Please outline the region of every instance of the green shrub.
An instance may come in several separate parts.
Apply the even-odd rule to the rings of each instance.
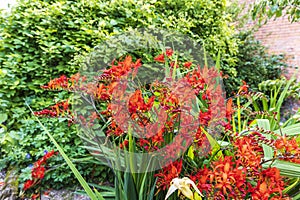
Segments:
[[[129,0],[109,1],[87,0],[80,1],[70,0],[37,0],[33,1],[27,0],[21,0],[9,14],[2,13],[0,19],[0,50],[0,112],[8,114],[7,120],[3,123],[8,129],[8,133],[13,139],[15,143],[7,143],[5,149],[1,148],[0,154],[3,168],[9,165],[18,164],[22,169],[29,163],[23,156],[29,152],[36,158],[45,150],[53,147],[50,143],[37,124],[32,121],[31,116],[24,102],[28,101],[34,110],[39,110],[53,104],[53,100],[58,101],[66,98],[69,94],[44,91],[39,88],[51,79],[64,74],[68,76],[76,72],[82,59],[81,55],[87,55],[92,49],[107,36],[123,31],[129,28],[158,27],[180,30],[180,32],[187,33],[203,42],[212,56],[220,52],[223,59],[227,64],[224,70],[231,76],[236,72],[233,66],[236,60],[237,44],[237,39],[233,37],[233,29],[227,25],[230,21],[230,15],[226,15],[225,0],[211,0],[171,0],[157,1],[153,0],[135,1]],[[75,157],[85,156],[86,152],[78,146],[81,144],[76,135],[76,131],[52,119],[44,120],[45,125],[61,138],[59,140],[69,154]],[[63,182],[69,178],[70,173],[66,168],[60,172],[52,171],[50,176],[55,180]],[[87,173],[85,166],[81,173]],[[56,180],[55,177],[63,177]]]
[[[241,84],[243,80],[247,82],[251,89],[257,91],[258,89],[258,84],[266,80],[272,79],[270,80],[278,79],[288,65],[285,61],[284,55],[275,55],[267,53],[266,48],[261,43],[261,42],[255,39],[252,31],[240,31],[236,36],[240,41],[238,46],[237,63],[236,69],[237,75],[236,77],[232,76],[228,76],[228,78],[224,80],[226,88],[227,94],[230,95],[230,91],[235,91]]]
[[[11,135],[13,135],[13,139],[19,141],[7,151],[3,150],[2,151],[5,155],[5,159],[9,161],[11,165],[16,166],[29,173],[25,173],[24,175],[20,176],[21,182],[28,178],[30,172],[29,166],[31,165],[44,155],[44,151],[50,151],[56,148],[50,141],[47,135],[35,120],[30,118],[22,120],[21,121],[23,125],[18,131],[11,131]],[[96,165],[92,162],[93,158],[88,155],[84,149],[80,147],[82,143],[80,138],[76,134],[76,130],[75,126],[68,126],[68,123],[66,119],[51,119],[43,118],[42,121],[52,133],[55,139],[57,139],[64,148],[64,150],[70,157],[73,162],[77,165],[83,177],[88,177],[91,181],[93,177],[99,181],[106,180],[112,182],[114,178],[109,174],[110,172],[104,166]],[[48,185],[41,186],[51,188],[58,188],[62,187],[62,182],[64,186],[72,186],[77,185],[77,181],[73,176],[73,175],[61,156],[55,156],[49,166],[51,170],[42,181]],[[5,167],[5,163],[0,163],[1,168]]]

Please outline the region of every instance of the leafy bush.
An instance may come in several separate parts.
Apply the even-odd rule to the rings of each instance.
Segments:
[[[24,157],[26,153],[31,152],[32,156],[38,157],[45,150],[53,147],[38,126],[33,124],[28,110],[24,103],[26,99],[35,111],[53,104],[53,99],[59,101],[69,95],[65,92],[59,95],[41,90],[40,87],[50,80],[63,74],[67,75],[74,74],[79,68],[78,64],[83,59],[78,55],[87,55],[91,50],[95,46],[107,36],[126,30],[130,27],[136,28],[149,27],[160,27],[174,29],[187,33],[199,39],[199,42],[204,42],[211,55],[216,55],[219,50],[224,61],[229,64],[227,68],[228,74],[232,75],[235,69],[231,67],[235,61],[235,55],[237,50],[236,39],[232,37],[234,31],[226,25],[230,20],[230,16],[225,14],[225,1],[212,0],[172,1],[168,0],[160,1],[145,0],[141,1],[107,1],[89,0],[79,1],[69,0],[59,1],[38,0],[34,1],[22,1],[8,14],[2,13],[0,19],[0,50],[0,112],[6,113],[8,117],[3,123],[8,129],[7,133],[13,140],[6,143],[5,149],[1,147],[1,162],[3,167],[18,164],[21,168],[26,166],[28,162]],[[52,131],[60,137],[59,141],[66,149],[69,155],[76,157],[86,155],[83,149],[79,147],[80,143],[74,130],[51,119],[43,121],[47,127],[51,127]],[[64,182],[69,177],[67,169],[62,172],[52,171],[52,181],[56,177],[62,177],[56,181]],[[88,173],[85,165],[81,173]]]
[[[252,16],[253,20],[258,18],[260,22],[264,22],[265,23],[269,20],[274,17],[276,18],[280,17],[284,15],[288,15],[288,19],[292,22],[298,22],[300,19],[300,10],[299,6],[300,2],[299,0],[279,0],[281,1],[275,0],[271,0],[273,1],[259,1],[255,3],[251,11]]]
[[[265,80],[270,80],[278,79],[284,70],[287,66],[284,55],[273,55],[266,52],[267,49],[256,39],[255,39],[252,31],[240,31],[236,36],[240,41],[238,48],[238,52],[237,57],[238,59],[236,68],[237,76],[227,76],[224,81],[226,86],[227,95],[228,93],[230,96],[230,91],[233,91],[237,89],[243,80],[246,81],[252,90],[258,90],[258,84]]]
[[[266,94],[270,102],[272,102],[272,99],[280,94],[284,94],[282,107],[280,108],[278,117],[280,117],[280,122],[282,123],[282,127],[300,120],[300,116],[299,115],[300,111],[299,107],[300,93],[300,83],[295,80],[294,76],[291,80],[287,80],[285,77],[281,77],[281,79],[272,80],[268,80],[264,81],[259,84],[259,90]],[[271,109],[275,107],[275,106],[270,103],[270,107]]]
[[[43,155],[45,151],[50,151],[56,148],[50,141],[47,135],[34,119],[23,119],[22,121],[23,126],[17,131],[11,131],[11,134],[17,142],[19,143],[6,150],[2,150],[3,154],[5,154],[5,159],[1,160],[0,166],[5,167],[5,161],[9,162],[11,165],[20,167],[23,172],[30,171],[30,166]],[[48,119],[46,118],[41,120],[48,128],[56,139],[57,139],[64,148],[65,152],[69,155],[71,160],[76,164],[83,177],[89,177],[89,179],[98,178],[98,181],[105,180],[112,182],[113,178],[109,173],[110,173],[104,166],[96,165],[92,162],[94,159],[90,156],[86,155],[86,151],[80,147],[82,143],[80,138],[76,134],[76,130],[74,126],[69,127],[67,121],[64,119]],[[65,164],[63,158],[60,156],[56,156],[49,165],[50,172],[45,174],[44,182],[47,182],[46,187],[56,188],[60,188],[65,181],[68,180],[67,185],[65,182],[63,186],[69,186],[76,185],[77,181],[70,172],[69,167]],[[23,173],[20,177],[21,183],[28,178],[29,174],[27,173]]]

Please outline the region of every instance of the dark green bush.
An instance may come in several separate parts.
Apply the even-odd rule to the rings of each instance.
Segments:
[[[149,27],[155,27],[175,29],[199,39],[199,42],[203,42],[212,56],[220,52],[224,62],[228,63],[225,70],[231,77],[236,69],[232,67],[236,61],[237,39],[233,37],[233,29],[227,25],[230,21],[230,16],[225,13],[225,0],[166,0],[160,1],[146,0],[142,1],[120,0],[110,1],[88,0],[37,0],[33,1],[27,0],[21,0],[10,14],[1,13],[0,26],[0,112],[8,115],[7,119],[3,123],[9,130],[4,134],[9,135],[12,140],[1,145],[0,158],[2,167],[18,164],[20,168],[26,167],[29,162],[24,157],[29,151],[35,159],[46,149],[54,148],[38,125],[32,120],[31,115],[25,104],[25,99],[34,110],[40,110],[58,101],[66,98],[69,94],[44,91],[39,88],[51,79],[64,74],[68,76],[76,72],[79,67],[80,55],[87,55],[92,49],[107,36],[126,30],[130,27],[136,28]],[[81,142],[76,135],[76,131],[52,119],[48,119],[43,122],[58,138],[60,142],[70,156],[75,158],[85,156],[86,152],[80,147]],[[52,171],[49,175],[51,180],[63,183],[67,180],[72,183],[70,171],[66,169]],[[85,164],[78,164],[80,171],[85,174],[89,173]]]
[[[266,80],[272,79],[270,80],[278,79],[288,65],[285,61],[284,55],[275,55],[267,53],[267,48],[262,45],[257,39],[255,39],[252,31],[240,31],[236,36],[240,41],[238,46],[237,63],[236,69],[237,75],[236,77],[230,76],[226,79],[224,79],[225,84],[227,93],[229,96],[231,91],[236,91],[238,87],[242,84],[242,80],[246,81],[252,90],[258,91],[258,84]]]

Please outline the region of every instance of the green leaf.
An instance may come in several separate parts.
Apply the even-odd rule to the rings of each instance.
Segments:
[[[190,146],[188,150],[188,154],[187,154],[189,158],[192,158],[190,159],[194,160],[194,147],[192,146]]]
[[[220,151],[218,150],[220,150],[220,146],[217,141],[217,140],[212,137],[202,126],[201,129],[205,134],[211,146],[212,150],[212,154],[216,153],[217,151],[218,153],[216,155],[217,158],[219,158],[223,156],[222,152]]]
[[[274,153],[273,148],[265,144],[263,144],[262,147],[263,147],[264,155],[265,160],[269,160],[269,159],[273,158]],[[261,128],[266,131],[269,130],[270,130],[270,125],[269,120],[265,119],[256,119],[257,124],[259,128]],[[261,134],[264,136],[268,139],[271,139],[271,135],[267,134]]]
[[[127,172],[124,172],[124,191],[126,192],[128,200],[138,200],[138,194],[136,188],[136,187],[132,174]]]
[[[92,200],[104,200],[104,198],[99,194],[96,195],[89,186],[88,184],[81,175],[75,166],[69,158],[65,153],[63,149],[57,142],[52,135],[48,130],[41,122],[35,115],[35,117],[36,119],[40,125],[47,134],[58,150],[60,154],[61,154],[65,161],[68,165],[81,185],[84,189],[88,195]],[[34,116],[34,113],[29,105],[27,104],[28,107]]]
[[[279,130],[279,129],[274,131],[275,133],[280,134],[281,132],[289,136],[298,135],[300,134],[300,123],[296,123],[298,124],[294,124],[287,127],[283,128]]]
[[[6,113],[1,113],[0,116],[0,124],[5,122],[6,121],[8,117]]]
[[[300,164],[293,163],[285,161],[280,160],[276,160],[272,163],[271,167],[275,167],[279,169],[280,170],[280,174],[283,176],[291,177],[295,178],[299,178],[300,176]],[[264,168],[268,168],[270,167],[269,163],[266,163],[262,165]]]
[[[216,61],[216,67],[218,70],[219,72],[221,69],[221,55],[219,50],[218,53]]]
[[[283,190],[283,194],[285,194],[292,190],[292,189],[300,183],[300,178],[297,178],[292,184],[290,183],[288,187],[287,187]]]

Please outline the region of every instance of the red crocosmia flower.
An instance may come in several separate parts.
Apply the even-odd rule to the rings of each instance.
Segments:
[[[28,180],[24,183],[23,190],[25,191],[31,187],[33,186],[34,182],[33,180]]]
[[[246,174],[244,170],[238,168],[232,160],[233,158],[230,156],[225,156],[223,160],[219,160],[213,163],[213,169],[211,174],[210,172],[210,183],[214,185],[214,187],[216,190],[215,195],[222,197],[226,197],[227,196],[236,199],[243,195],[244,192],[243,192],[246,181]]]
[[[53,150],[49,152],[48,152],[40,159],[34,163],[34,168],[37,168],[46,163],[47,160],[55,154],[54,150]]]
[[[205,80],[200,73],[200,71],[199,70],[195,70],[191,73],[189,72],[185,77],[185,78],[190,85],[191,85],[194,90],[196,95],[198,95],[201,90],[202,92],[203,88],[204,90]]]
[[[202,98],[201,96],[202,100],[210,100],[211,98],[211,92],[208,90],[207,90],[202,94]]]
[[[109,117],[112,115],[112,105],[113,104],[109,103],[108,102],[106,110],[102,111],[101,114],[106,116]]]
[[[164,128],[161,128],[157,133],[157,134],[152,137],[151,140],[154,146],[156,146],[160,144],[164,141],[163,134],[164,132]]]
[[[268,200],[272,195],[272,199],[282,199],[282,193],[284,189],[284,182],[281,176],[280,177],[280,172],[277,168],[273,167],[272,168],[268,168],[264,170],[259,174],[259,178],[257,186],[253,188],[252,197],[254,199],[259,199]]]
[[[191,67],[192,63],[193,62],[186,62],[182,65],[185,67],[189,69]]]
[[[210,149],[211,146],[206,136],[202,131],[200,127],[199,127],[196,133],[195,138],[196,140],[195,141],[198,147],[202,147],[201,148],[205,147],[207,149],[202,149],[205,150]]]
[[[39,111],[34,112],[34,115],[39,116],[53,117],[57,117],[58,115],[56,111],[54,111],[47,109],[43,109],[45,110]]]
[[[233,143],[234,146],[237,147],[237,154],[236,156],[238,160],[239,164],[240,164],[244,167],[250,169],[247,171],[252,172],[257,172],[258,169],[262,167],[261,166],[260,163],[263,156],[263,152],[262,148],[258,145],[257,141],[249,137],[239,137],[241,138],[237,138]]]
[[[55,152],[56,151],[52,150],[48,152],[42,157],[46,160],[47,160],[52,157],[55,153]]]
[[[210,192],[212,188],[212,184],[209,183],[209,174],[212,173],[205,165],[204,168],[199,170],[198,171],[196,174],[191,176],[190,179],[194,181],[196,183],[197,187],[200,191],[201,192],[205,191],[209,193]]]
[[[97,85],[96,85],[93,83],[88,83],[84,85],[85,88],[84,89],[87,94],[91,95],[96,96],[97,89]]]
[[[128,140],[124,140],[123,142],[119,144],[119,147],[122,149],[128,147],[129,141]]]
[[[187,137],[185,137],[186,134],[182,132],[185,130],[181,130],[181,131],[180,135],[177,135],[173,142],[164,147],[164,159],[167,161],[164,163],[168,163],[168,161],[171,161],[175,159],[186,150],[186,144],[188,143],[192,143],[191,138],[189,133]]]
[[[31,199],[34,200],[38,199],[40,196],[40,194],[32,194]]]
[[[129,98],[129,103],[128,108],[130,113],[136,113],[138,111],[142,112],[146,112],[150,110],[152,108],[155,98],[155,96],[153,96],[149,98],[147,103],[146,104],[143,98],[141,90],[136,90],[134,94]]]
[[[172,68],[176,67],[177,68],[178,68],[178,64],[176,62],[173,61],[170,62],[170,67]],[[176,66],[175,66],[175,62],[176,64]]]
[[[43,179],[45,174],[46,169],[43,165],[47,163],[45,162],[55,154],[54,150],[51,151],[46,153],[42,158],[35,162],[33,167],[31,171],[31,176],[33,180],[28,180],[25,182],[23,190],[25,191],[26,190],[34,185],[39,179]]]
[[[174,178],[179,177],[180,174],[182,169],[182,160],[178,161],[176,161],[165,167],[158,173],[153,176],[158,177],[157,183],[156,184],[160,191],[161,190],[166,190],[170,185],[170,183]]]
[[[69,110],[69,103],[67,99],[66,101],[64,101],[60,102],[61,106],[65,112],[66,111]]]
[[[56,79],[50,80],[50,81],[47,85],[43,86],[41,86],[41,88],[46,89],[50,89],[54,90],[61,89],[68,89],[69,87],[69,85],[68,78],[64,75],[63,75],[58,78],[54,78]]]
[[[44,191],[43,194],[44,196],[49,197],[50,192],[50,188],[48,191]]]
[[[245,81],[242,81],[243,85],[239,88],[238,94],[244,94],[248,93],[248,89],[249,87]]]
[[[165,62],[164,55],[165,54],[161,54],[157,56],[154,58],[155,61],[164,63]]]
[[[200,109],[199,118],[200,125],[204,126],[208,126],[210,119],[211,121],[212,115],[211,109],[209,109],[205,112],[202,112]]]
[[[70,88],[72,89],[76,88],[80,88],[80,87],[83,83],[84,82],[86,81],[86,77],[85,76],[81,76],[80,73],[75,73],[77,74],[72,75],[69,79],[71,83],[71,84]]]
[[[149,149],[150,143],[148,140],[144,139],[140,138],[142,139],[139,139],[139,146],[140,146],[147,150]]]
[[[110,68],[104,71],[100,78],[101,80],[105,79],[111,81],[113,81],[121,77],[121,76],[125,76],[129,74],[129,72],[133,72],[133,75],[137,73],[137,68],[138,68],[142,65],[140,59],[136,60],[136,63],[132,62],[132,57],[128,55],[128,56],[124,57],[126,58],[122,61],[117,62],[114,60],[112,61],[111,66]]]
[[[173,93],[168,91],[168,92],[163,93],[159,98],[159,101],[162,106],[166,110],[170,112],[172,112],[176,111],[179,107],[179,100],[177,96]]]
[[[230,122],[225,123],[227,122],[221,122],[221,124],[225,129],[225,131],[229,131],[232,130],[232,126],[231,126]]]
[[[270,196],[266,182],[262,182],[264,183],[258,183],[256,191],[252,194],[252,198],[257,200],[261,199],[262,200],[268,200]]]
[[[111,95],[109,94],[107,90],[107,86],[106,86],[102,83],[100,83],[97,88],[94,89],[96,89],[95,93],[95,97],[98,99],[105,101],[110,99]]]
[[[100,119],[99,114],[98,116],[97,112],[93,111],[95,112],[92,112],[90,116],[87,118],[89,118],[89,122],[91,125],[94,124],[95,120]]]
[[[118,62],[123,64],[123,68],[126,70],[129,70],[131,68],[132,62],[132,57],[130,56],[126,56],[123,62]]]
[[[34,163],[34,168],[40,167],[41,165],[45,164],[46,160],[42,158],[43,159],[40,159]]]
[[[108,127],[108,131],[107,129],[106,133],[109,137],[110,135],[119,136],[123,134],[124,133],[122,129],[120,129],[116,122],[115,123],[114,119]]]
[[[281,160],[284,160],[296,163],[300,163],[300,149],[299,145],[296,140],[296,137],[287,138],[284,134],[284,136],[279,136],[276,140],[274,144],[274,145],[281,155]]]
[[[141,59],[139,59],[134,63],[133,64],[133,71],[132,76],[133,78],[136,77],[136,76],[138,72],[138,69],[141,65],[142,67]]]
[[[67,99],[66,101],[59,102],[55,104],[56,105],[50,107],[51,109],[52,110],[46,109],[45,109],[41,111],[34,112],[35,115],[39,116],[50,117],[67,116],[71,116],[71,112],[69,108],[69,104]]]
[[[168,48],[167,50],[166,48],[166,55],[169,57],[171,57],[174,51],[173,52],[172,48]]]
[[[41,166],[37,167],[34,167],[32,170],[32,171],[31,175],[32,173],[32,178],[41,179],[45,178],[44,177],[45,171],[45,167]]]
[[[233,100],[234,99],[230,98],[227,100],[226,107],[226,117],[228,121],[229,122],[230,122],[232,118],[232,114],[234,113],[232,106],[233,106]]]
[[[298,145],[295,137],[289,138],[287,138],[284,134],[284,136],[277,137],[279,138],[275,141],[274,147],[275,145],[276,149],[284,153],[286,152],[289,153],[293,154],[295,153],[299,153],[300,147],[299,149],[299,145]]]

